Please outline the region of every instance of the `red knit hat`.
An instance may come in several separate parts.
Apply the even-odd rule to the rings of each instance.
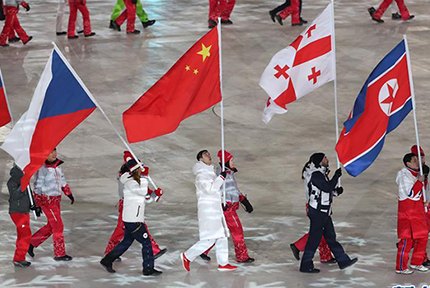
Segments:
[[[411,147],[411,153],[412,153],[417,156],[418,156],[418,152],[417,145],[415,145]],[[420,147],[420,152],[421,156],[425,156],[423,149]]]
[[[128,161],[133,159],[133,158],[132,154],[128,151],[124,151],[123,158],[124,162],[127,163]]]
[[[226,163],[232,159],[233,157],[233,155],[228,152],[229,151],[224,150],[224,155],[225,163]],[[218,155],[218,159],[219,157],[220,162],[222,162],[222,150],[219,150]]]

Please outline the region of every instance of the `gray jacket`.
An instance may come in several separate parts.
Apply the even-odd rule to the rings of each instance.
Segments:
[[[9,213],[21,213],[28,214],[30,211],[30,202],[29,198],[28,189],[23,192],[21,190],[21,179],[24,175],[22,171],[16,166],[11,169],[10,174],[11,178],[8,180],[7,185],[9,192],[10,196],[9,201],[10,206],[9,207]]]

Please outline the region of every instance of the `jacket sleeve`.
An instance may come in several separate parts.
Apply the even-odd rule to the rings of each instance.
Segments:
[[[214,194],[220,191],[220,189],[222,186],[225,180],[222,176],[218,176],[213,182],[211,179],[207,179],[204,175],[198,175],[196,179],[196,184],[197,188],[207,194]]]
[[[36,172],[35,176],[34,187],[34,192],[37,194],[42,194],[42,189],[44,185],[45,181],[46,175],[43,171],[43,166]]]
[[[21,188],[20,179],[16,177],[13,177],[8,180],[7,185],[11,199],[19,200],[27,196],[27,194],[21,191]]]
[[[327,181],[324,175],[320,172],[316,172],[312,174],[311,179],[312,184],[322,191],[328,193],[333,192],[338,182],[339,177],[335,176],[329,181]]]
[[[61,187],[65,187],[67,184],[64,173],[63,172],[61,168],[62,167],[59,167],[57,168],[61,178]]]

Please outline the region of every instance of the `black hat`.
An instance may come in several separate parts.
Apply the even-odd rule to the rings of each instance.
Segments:
[[[310,162],[314,163],[315,166],[318,167],[320,166],[320,164],[324,158],[325,156],[325,154],[321,152],[317,152],[319,153],[314,153],[310,158]]]
[[[132,160],[127,161],[126,166],[129,170],[131,172],[132,172],[139,168],[140,166],[138,162],[134,159],[130,159]]]

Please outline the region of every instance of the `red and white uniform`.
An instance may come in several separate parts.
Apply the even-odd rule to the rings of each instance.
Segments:
[[[81,13],[83,18],[83,25],[84,35],[88,35],[92,33],[89,13],[88,9],[86,5],[86,0],[69,0],[70,13],[68,27],[68,37],[72,37],[75,36],[76,21],[77,15],[77,14],[78,9]]]
[[[64,162],[58,159],[53,163],[46,162],[35,174],[34,191],[34,196],[36,205],[41,207],[43,212],[47,218],[48,223],[32,235],[31,244],[36,248],[52,235],[53,235],[54,252],[55,257],[62,257],[66,255],[64,238],[63,233],[64,227],[61,215],[61,209],[60,205],[62,192],[68,196],[73,195],[65,179],[64,175],[60,166]]]
[[[417,180],[418,172],[406,167],[398,172],[396,182],[399,186],[398,205],[398,222],[397,226],[398,238],[402,239],[399,241],[396,263],[396,271],[404,270],[408,268],[408,263],[410,250],[414,247],[411,261],[411,265],[421,265],[424,261],[426,246],[427,245],[429,229],[427,223],[427,218],[425,213],[423,195],[422,191],[424,186],[427,185],[427,181],[423,182]]]
[[[289,16],[291,15],[292,20],[292,24],[296,24],[300,23],[300,4],[299,0],[291,0],[291,5],[286,8],[279,13],[279,16],[284,20]]]
[[[393,0],[383,0],[379,7],[376,11],[372,16],[377,19],[381,19],[382,16],[390,5],[392,4]],[[395,0],[398,6],[402,19],[405,20],[409,19],[410,15],[408,10],[405,4],[404,5],[404,0]]]
[[[219,17],[223,20],[229,20],[232,12],[234,8],[236,0],[209,0],[209,19],[214,21],[217,22]]]
[[[18,17],[19,5],[25,8],[29,6],[25,1],[19,0],[5,0],[3,6],[5,17],[5,24],[1,33],[0,38],[0,45],[5,46],[7,43],[8,38],[14,38],[14,30],[16,32],[23,43],[28,43],[29,37],[20,24]]]

